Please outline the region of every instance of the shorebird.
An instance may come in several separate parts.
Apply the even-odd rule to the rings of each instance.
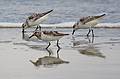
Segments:
[[[99,21],[102,17],[106,15],[107,14],[100,14],[102,15],[90,16],[84,17],[82,18],[73,25],[73,30],[72,35],[74,35],[75,31],[81,27],[84,27],[89,26],[89,30],[87,34],[88,37],[90,33],[92,30],[92,35],[94,38],[94,35],[92,27],[93,27],[98,24]]]
[[[29,38],[29,39],[33,37],[34,36],[35,36],[40,40],[46,41],[49,42],[49,43],[47,47],[46,46],[46,50],[51,44],[50,42],[53,41],[57,41],[57,45],[59,49],[61,47],[58,45],[59,39],[63,37],[63,36],[70,35],[68,34],[60,33],[57,31],[35,31]]]
[[[40,28],[40,25],[39,24],[44,21],[53,10],[51,10],[46,12],[40,13],[34,13],[26,19],[26,20],[22,25],[22,36],[24,40],[24,36],[25,30],[23,29],[28,28],[34,26],[39,26]]]

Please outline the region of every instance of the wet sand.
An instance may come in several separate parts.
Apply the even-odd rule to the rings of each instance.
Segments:
[[[86,34],[88,31],[88,29],[81,29],[77,31],[76,32],[74,36],[70,35],[62,38],[60,41],[59,45],[60,45],[62,49],[61,49],[57,52],[58,49],[56,45],[55,46],[56,42],[52,42],[52,46],[50,46],[49,51],[50,49],[49,53],[45,48],[47,45],[47,43],[42,41],[37,42],[27,41],[21,39],[21,29],[19,28],[2,28],[1,27],[0,32],[2,35],[0,38],[0,71],[0,79],[74,79],[72,78],[79,79],[119,79],[120,77],[120,60],[120,33],[119,29],[108,29],[106,28],[94,29],[95,35],[94,40],[91,38],[86,38]],[[59,31],[71,34],[72,30],[73,29],[56,29]],[[37,66],[30,62],[30,60],[37,63]],[[66,61],[69,63],[61,63],[60,60]],[[48,59],[50,60],[52,61],[48,61]],[[45,29],[48,30],[50,29]],[[56,61],[58,60],[59,62]]]

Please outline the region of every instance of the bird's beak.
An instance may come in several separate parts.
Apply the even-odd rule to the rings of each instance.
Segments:
[[[73,30],[72,35],[74,35],[74,34],[77,29],[78,28],[76,28],[79,23],[80,22],[75,23],[73,26]]]
[[[76,30],[75,28],[76,26],[76,24],[73,25],[73,30],[72,34],[73,36]]]
[[[33,37],[34,35],[35,37],[35,33],[33,34],[29,37],[29,39]]]
[[[24,28],[24,24],[22,24],[22,36],[23,40],[25,36],[24,33],[25,33]]]
[[[75,29],[73,29],[72,35],[74,35],[75,31]]]

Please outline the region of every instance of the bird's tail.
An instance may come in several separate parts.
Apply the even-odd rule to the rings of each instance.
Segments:
[[[100,15],[95,16],[96,20],[98,18],[100,18],[106,15],[105,13]]]
[[[33,60],[29,60],[30,62],[36,66],[37,66],[37,63],[32,61]]]
[[[53,9],[46,12],[42,13],[45,15],[51,13],[53,10]]]

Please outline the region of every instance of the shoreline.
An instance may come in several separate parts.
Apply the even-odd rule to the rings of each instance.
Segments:
[[[65,23],[51,24],[39,24],[44,28],[72,28],[72,26],[73,26],[75,22],[63,22]],[[100,23],[93,27],[96,28],[120,28],[120,22],[116,23]],[[22,23],[10,23],[4,22],[0,22],[0,28],[21,28]],[[85,29],[89,27],[87,27],[82,27],[79,29]]]

